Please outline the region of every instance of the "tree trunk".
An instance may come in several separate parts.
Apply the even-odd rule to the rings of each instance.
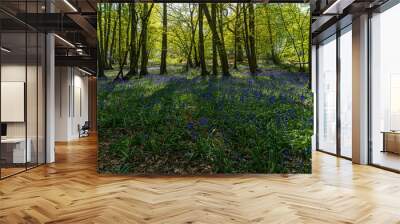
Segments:
[[[148,23],[148,19],[146,16],[148,12],[148,3],[144,3],[143,7],[142,18],[142,22],[141,41],[142,41],[141,46],[141,64],[140,75],[141,77],[147,75],[148,73],[147,67],[148,61],[147,41],[148,33],[148,26],[147,28]]]
[[[200,66],[200,63],[198,55],[198,51],[195,42],[193,46],[194,48],[194,66],[196,67]]]
[[[124,77],[123,70],[125,67],[127,63],[128,56],[130,49],[130,44],[129,37],[130,31],[133,29],[131,28],[132,22],[132,15],[130,7],[130,4],[126,4],[128,10],[127,15],[128,13],[128,21],[125,32],[126,36],[125,48],[122,54],[121,63],[120,61],[120,66],[121,78],[124,79],[128,79],[128,77]],[[122,34],[122,29],[121,32]]]
[[[258,68],[257,63],[257,53],[255,45],[255,34],[256,36],[255,29],[255,17],[254,4],[250,3],[249,6],[249,24],[250,36],[249,38],[250,42],[251,58],[252,62],[252,66],[251,73],[255,74]]]
[[[267,23],[268,39],[270,47],[270,56],[274,64],[279,64],[279,60],[276,54],[275,49],[275,44],[274,42],[272,29],[270,13],[268,9],[269,8],[265,8],[267,9]]]
[[[102,13],[103,7],[102,9],[102,4],[98,4],[98,21],[99,37],[98,52],[99,57],[98,58],[98,77],[105,77],[104,68],[104,38],[102,18],[103,12]]]
[[[239,62],[243,62],[244,52],[243,53],[242,39],[240,35],[238,33],[237,40],[237,61]],[[239,28],[240,30],[240,27]]]
[[[222,46],[225,48],[224,32],[223,25],[224,27],[223,14],[223,4],[219,3],[221,4],[218,4],[219,8],[218,6],[218,18],[217,23],[219,30],[220,34],[220,38]]]
[[[105,4],[104,10],[105,9],[104,15],[105,21],[104,39],[103,56],[103,61],[105,69],[112,69],[112,60],[113,42],[110,44],[110,38],[112,42],[114,40],[115,39],[113,39],[115,35],[116,23],[114,23],[114,28],[111,34],[111,24],[112,16],[111,18],[112,10],[111,4]]]
[[[131,18],[132,27],[131,28],[130,50],[130,60],[129,58],[130,63],[129,67],[129,71],[127,75],[127,79],[129,79],[137,75],[137,64],[138,60],[137,47],[137,19],[136,4],[130,4],[130,9],[132,17]]]
[[[238,46],[240,39],[238,39],[238,33],[240,17],[240,4],[237,4],[236,7],[235,14],[234,32],[234,69],[238,69],[237,65],[238,59]]]
[[[243,45],[242,38],[239,32],[242,28],[243,24],[242,26],[241,16],[242,10],[240,6],[240,4],[238,4],[239,11],[239,15],[237,19],[237,32],[236,36],[237,50],[237,62],[243,62],[244,58]]]
[[[282,10],[281,6],[277,7],[279,8],[280,17],[282,21],[283,26],[288,36],[291,41],[293,47],[296,53],[298,60],[298,61],[300,65],[301,66],[302,62],[300,54],[301,54],[298,49],[296,45],[296,43],[295,39],[290,31],[287,26],[286,23]],[[300,70],[302,70],[302,66],[301,68],[300,66]]]
[[[218,72],[218,64],[217,45],[216,36],[213,32],[212,34],[212,75],[217,76]],[[211,4],[211,11],[213,23],[216,24],[216,4]]]
[[[108,58],[107,63],[107,67],[108,69],[112,69],[114,53],[114,48],[116,36],[117,24],[117,23],[118,22],[114,21],[113,27],[111,44],[108,52],[109,52],[107,56]],[[111,15],[111,12],[110,13]]]
[[[162,42],[162,46],[161,61],[160,70],[160,74],[166,74],[167,72],[167,65],[166,61],[167,53],[167,3],[163,3],[163,25]]]
[[[117,12],[118,16],[118,53],[118,59],[119,71],[115,79],[117,80],[118,79],[123,78],[123,70],[122,53],[121,45],[122,39],[121,40],[122,31],[122,23],[121,19],[122,11],[122,6],[120,5],[124,3],[118,3],[118,8]]]
[[[195,7],[191,8],[190,7],[191,4],[189,4],[190,16],[190,20],[191,38],[191,42],[188,56],[187,61],[187,67],[195,67],[198,65],[197,52],[195,45],[195,37],[197,22],[195,25],[194,20],[194,12]],[[195,54],[194,58],[195,62],[193,64],[192,57],[192,50],[194,47],[194,54]]]
[[[198,14],[199,20],[199,57],[200,61],[201,73],[202,76],[206,76],[208,73],[206,67],[205,57],[204,52],[204,43],[203,24],[203,11],[201,7],[199,5],[199,10]]]
[[[209,25],[212,32],[215,36],[217,46],[221,64],[222,72],[223,76],[230,76],[229,67],[227,56],[225,49],[222,44],[221,40],[218,34],[217,27],[216,23],[214,22],[206,4],[205,3],[201,3],[201,7],[207,19]]]
[[[246,52],[250,73],[254,75],[257,71],[257,63],[256,59],[255,42],[255,29],[254,12],[254,8],[253,4],[249,3],[247,3],[247,8],[245,5],[243,8],[244,33],[244,35]]]

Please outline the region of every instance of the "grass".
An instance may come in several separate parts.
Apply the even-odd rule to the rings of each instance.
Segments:
[[[125,174],[201,174],[224,173],[311,173],[311,137],[313,129],[312,112],[312,95],[305,81],[294,74],[288,73],[278,75],[262,74],[254,78],[242,72],[234,72],[232,78],[201,78],[192,72],[190,76],[176,75],[160,76],[156,75],[115,84],[111,79],[99,80],[98,94],[99,156],[99,172]]]

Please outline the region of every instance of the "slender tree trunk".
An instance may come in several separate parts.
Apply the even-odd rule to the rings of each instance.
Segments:
[[[136,4],[130,4],[130,9],[132,17],[131,18],[132,27],[131,28],[130,50],[130,57],[129,61],[130,61],[129,69],[130,69],[127,75],[127,79],[129,79],[137,75],[137,65],[138,59],[137,59],[139,55],[137,53],[137,19]]]
[[[270,55],[273,63],[275,64],[279,64],[279,59],[277,57],[275,50],[275,45],[273,37],[273,33],[272,29],[270,13],[268,9],[268,6],[266,6],[267,12],[267,18],[266,16],[267,22],[268,40],[270,47]]]
[[[126,37],[125,47],[123,51],[122,56],[120,63],[120,68],[121,78],[124,79],[129,79],[129,77],[125,77],[123,73],[123,69],[124,69],[128,61],[128,55],[130,50],[130,46],[129,35],[132,29],[131,27],[132,23],[132,14],[130,8],[130,4],[126,4],[126,9],[128,9],[128,13],[127,11],[128,17],[128,21],[125,32],[126,36]],[[122,29],[121,32],[122,34]],[[124,4],[125,6],[125,3]]]
[[[193,46],[194,48],[194,66],[196,67],[200,66],[200,63],[198,53],[199,55],[196,45],[196,44],[195,42]]]
[[[195,44],[195,37],[197,22],[195,25],[194,20],[194,11],[195,7],[191,8],[192,7],[189,7],[190,13],[190,20],[191,38],[191,42],[188,56],[187,61],[187,66],[190,67],[196,67],[198,64],[197,60],[197,55]],[[193,64],[192,57],[192,51],[194,47],[195,54],[194,58],[195,62]],[[188,5],[191,6],[191,4]]]
[[[242,38],[240,32],[242,30],[242,26],[241,15],[243,10],[241,6],[241,4],[237,4],[236,9],[236,20],[235,18],[236,25],[235,23],[236,33],[235,35],[237,47],[236,48],[237,58],[237,62],[243,62],[243,54]]]
[[[141,46],[141,62],[140,77],[142,77],[148,74],[147,66],[148,64],[148,60],[149,54],[147,46],[148,32],[148,23],[154,3],[152,3],[150,8],[148,7],[148,3],[144,3],[143,5],[143,9],[141,18],[142,22],[141,26],[142,28],[139,46]]]
[[[252,66],[252,67],[251,73],[255,74],[258,68],[257,63],[257,53],[255,43],[256,42],[255,37],[256,33],[255,32],[255,15],[254,4],[250,3],[249,6],[249,22],[250,38],[249,36],[251,54]]]
[[[248,14],[247,10],[248,10],[246,5],[247,4],[243,3],[243,26],[243,32],[245,47],[246,55],[249,67],[251,66],[250,52],[249,41],[248,23],[247,20]]]
[[[190,70],[188,69],[194,67],[194,64],[193,63],[191,53],[192,55],[191,51],[192,52],[193,47],[191,44],[189,52],[187,56],[187,69],[185,70]]]
[[[235,15],[234,32],[234,69],[238,69],[237,65],[238,59],[238,31],[239,27],[238,26],[240,19],[240,4],[237,4],[236,6]]]
[[[118,53],[118,57],[119,71],[115,79],[117,80],[118,79],[122,78],[123,74],[122,57],[121,43],[122,41],[121,37],[122,33],[122,22],[121,20],[122,8],[121,4],[124,4],[122,3],[118,3],[118,11],[117,9],[118,17]]]
[[[286,24],[285,17],[284,19],[283,12],[281,6],[277,7],[279,8],[280,17],[282,21],[283,26],[288,36],[291,41],[293,47],[297,55],[298,61],[300,65],[301,66],[301,58],[300,53],[296,45],[295,39],[294,38],[292,34],[288,28]],[[300,66],[300,70],[302,70],[302,69]]]
[[[104,7],[105,13],[104,11],[105,23],[104,37],[103,58],[103,62],[106,70],[107,69],[112,69],[112,60],[113,42],[110,47],[110,39],[114,38],[115,34],[116,24],[114,21],[114,28],[111,33],[112,8],[112,4],[105,4]]]
[[[199,57],[200,61],[201,73],[202,76],[206,76],[208,73],[206,67],[205,57],[204,52],[204,43],[203,24],[203,19],[204,21],[203,15],[203,11],[199,4],[199,10],[198,14],[199,20]]]
[[[220,35],[220,39],[223,47],[225,48],[224,32],[224,28],[223,25],[224,27],[223,12],[223,4],[222,3],[218,4],[219,7],[217,8],[218,16],[217,24],[219,29]]]
[[[228,58],[226,51],[225,45],[224,32],[224,28],[223,11],[223,4],[218,4],[219,7],[217,7],[217,20],[216,27],[217,25],[219,30],[220,36],[220,42],[219,49],[220,47],[222,51],[225,52],[226,61],[227,65],[227,69],[229,69]]]
[[[114,60],[113,62],[115,50],[114,50],[116,35],[117,37],[116,33],[117,27],[117,23],[118,22],[114,21],[113,27],[111,43],[110,48],[108,52],[109,52],[107,56],[110,59],[106,60],[108,61],[107,65],[109,69],[112,69],[112,64],[113,66]]]
[[[140,77],[147,75],[148,73],[147,67],[148,61],[147,41],[148,31],[147,29],[148,21],[146,17],[146,15],[148,11],[148,3],[144,3],[143,8],[142,22],[141,41],[142,39],[141,48],[141,57],[142,55],[141,62]]]
[[[250,73],[254,75],[257,71],[257,65],[255,47],[255,31],[254,12],[254,8],[253,4],[249,3],[247,3],[247,8],[245,5],[243,8],[244,33],[244,35],[246,52],[246,56],[247,56]]]
[[[237,40],[237,61],[239,62],[243,62],[244,55],[242,43],[242,39],[240,35],[238,33]],[[240,27],[239,28],[240,30]]]
[[[220,38],[218,34],[216,22],[215,24],[214,22],[206,4],[205,3],[201,3],[201,7],[205,16],[206,16],[208,23],[213,34],[215,35],[218,51],[220,58],[222,72],[223,76],[230,76],[229,67],[227,56],[227,54],[224,47],[223,46]]]
[[[167,72],[167,64],[166,60],[167,56],[167,3],[163,3],[163,25],[162,42],[162,46],[161,61],[160,70],[160,74],[166,74]]]
[[[218,63],[217,46],[216,36],[213,32],[212,34],[212,75],[217,76],[218,72]],[[216,24],[216,4],[211,4],[211,11],[213,23]]]
[[[98,54],[98,77],[105,77],[104,68],[104,39],[103,26],[102,19],[103,11],[102,13],[103,7],[102,9],[102,4],[98,4],[98,25],[99,35]]]

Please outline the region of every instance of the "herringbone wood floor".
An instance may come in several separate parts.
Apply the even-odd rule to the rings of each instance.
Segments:
[[[80,141],[57,145],[57,163],[40,167],[22,174],[0,181],[0,223],[164,223],[313,223],[371,223],[375,224],[400,223],[400,175],[381,170],[373,167],[353,165],[348,161],[320,153],[313,153],[313,175],[291,175],[286,177],[277,175],[252,175],[205,177],[146,177],[104,176],[96,174],[96,139],[92,137]]]

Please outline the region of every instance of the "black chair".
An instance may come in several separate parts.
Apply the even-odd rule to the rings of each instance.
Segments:
[[[89,135],[90,126],[89,121],[85,121],[84,125],[81,128],[79,124],[78,126],[79,136],[79,138],[84,137],[90,136]]]

